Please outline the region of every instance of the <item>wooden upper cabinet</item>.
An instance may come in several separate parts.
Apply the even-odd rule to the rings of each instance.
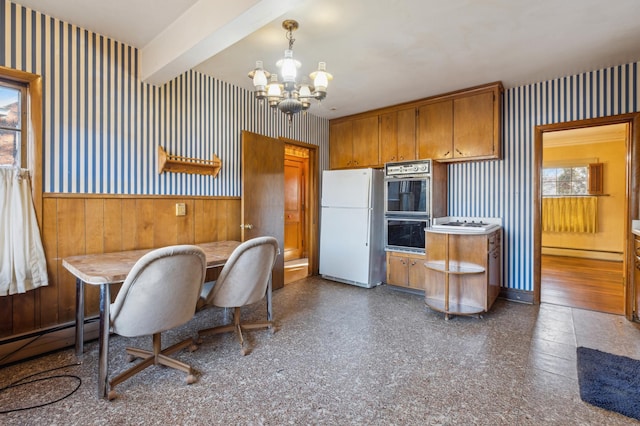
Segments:
[[[334,124],[333,122],[330,126],[330,144],[329,148],[330,164],[331,169],[352,167],[353,155],[353,130],[352,121],[345,121]]]
[[[416,159],[416,108],[409,108],[382,114],[380,116],[380,147],[381,163],[403,161]]]
[[[443,162],[463,161],[501,158],[501,121],[502,83],[496,82],[429,98],[335,120],[330,123],[330,142],[329,153],[331,169],[369,167],[379,167],[388,162],[422,159],[431,159]]]
[[[494,118],[494,91],[463,97],[454,100],[453,155],[455,159],[482,158],[500,158],[499,134],[495,134],[496,126]]]
[[[429,158],[440,161],[458,161],[501,158],[500,119],[502,86],[499,82],[482,87],[458,92],[439,99],[433,99],[419,107],[418,130],[418,158]]]
[[[332,123],[330,127],[330,144],[329,148],[330,164],[330,169],[369,167],[374,167],[379,165],[379,131],[378,116],[373,116],[356,119],[343,121],[336,123]]]
[[[382,163],[398,161],[398,153],[397,138],[398,129],[397,112],[390,112],[392,113],[380,114],[380,149],[381,161]]]
[[[432,159],[445,160],[453,158],[453,100],[445,100],[443,101],[427,104],[419,108],[418,117],[419,122],[418,129],[418,158],[425,159]]]
[[[365,167],[376,166],[380,164],[379,153],[379,121],[378,116],[357,119],[353,121],[353,157],[354,167]]]

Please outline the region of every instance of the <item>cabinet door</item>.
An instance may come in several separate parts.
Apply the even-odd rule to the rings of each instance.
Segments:
[[[351,120],[330,125],[329,151],[330,163],[330,169],[344,168],[352,166],[353,150],[353,128]]]
[[[453,154],[454,158],[493,157],[500,154],[496,147],[498,139],[494,140],[494,92],[488,92],[470,96],[463,97],[454,100],[454,119],[453,144],[454,150]]]
[[[424,263],[426,259],[420,258],[409,258],[408,261],[409,265],[408,280],[409,287],[422,290],[425,290],[426,270]]]
[[[378,115],[371,117],[353,120],[353,158],[352,167],[367,167],[379,165],[379,130]]]
[[[487,305],[484,310],[488,310],[500,293],[501,279],[501,252],[500,247],[497,247],[490,251],[488,255],[487,281]]]
[[[381,162],[384,163],[398,161],[398,118],[397,111],[380,115],[380,146]]]
[[[453,100],[447,100],[440,102],[430,103],[419,108],[418,119],[418,158],[423,159],[453,159],[452,149],[453,139]]]
[[[634,252],[633,261],[634,265],[633,274],[634,291],[635,303],[634,309],[636,317],[639,313],[640,307],[640,237],[632,234],[631,238],[634,238]]]
[[[399,161],[416,160],[416,108],[409,108],[397,112],[397,156]]]
[[[409,277],[408,270],[407,258],[393,255],[392,253],[388,253],[387,276],[387,283],[393,285],[406,286],[408,282]]]

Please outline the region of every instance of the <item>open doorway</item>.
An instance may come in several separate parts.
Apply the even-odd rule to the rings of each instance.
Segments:
[[[316,231],[317,227],[317,178],[317,150],[314,146],[291,140],[285,139],[285,150],[284,169],[285,189],[284,200],[285,208],[284,215],[285,235],[284,239],[285,285],[314,274],[317,267]]]
[[[535,130],[534,205],[534,303],[551,302],[551,287],[547,288],[542,278],[550,279],[549,274],[556,273],[556,281],[565,280],[568,285],[557,289],[556,296],[563,296],[565,301],[555,303],[595,310],[608,311],[600,302],[604,300],[597,287],[589,288],[590,284],[598,284],[606,280],[607,273],[612,276],[619,290],[619,301],[614,303],[618,312],[633,320],[636,309],[632,262],[628,261],[632,255],[631,220],[637,218],[639,197],[637,191],[639,182],[638,169],[638,114],[625,114],[616,116],[539,126]],[[603,163],[600,168],[588,169],[597,175],[599,169],[602,187],[592,193],[583,194],[584,199],[570,206],[564,201],[553,204],[544,201],[545,167],[561,169],[568,168],[573,160],[589,164]],[[565,157],[557,156],[564,149],[556,149],[556,154],[545,149],[546,144],[550,150],[562,145],[563,136],[587,135],[600,132],[621,131],[624,147],[617,150],[611,146],[599,151],[588,143],[566,142]],[[544,216],[553,205],[557,212],[568,209],[573,221],[591,221],[589,226],[582,224],[576,229],[554,228]],[[588,307],[579,305],[584,302],[571,297],[572,291],[574,296],[591,293]],[[586,210],[595,209],[595,219],[592,211],[586,216],[575,212],[576,208]],[[553,260],[566,260],[571,262],[556,262],[555,266],[547,261],[551,255]],[[607,169],[620,175],[604,174]],[[599,233],[607,233],[608,238],[600,238]],[[610,272],[606,266],[616,265]],[[602,127],[621,124],[621,127]],[[564,131],[576,131],[564,135]]]
[[[628,123],[620,123],[575,129],[547,132],[543,135],[542,162],[541,302],[621,315],[624,314],[624,263],[626,199],[625,188]]]

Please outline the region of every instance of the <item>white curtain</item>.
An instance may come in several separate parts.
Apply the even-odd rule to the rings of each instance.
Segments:
[[[29,174],[27,170],[12,168],[0,167],[0,296],[22,293],[39,287],[48,285],[48,280],[45,257],[33,204]]]

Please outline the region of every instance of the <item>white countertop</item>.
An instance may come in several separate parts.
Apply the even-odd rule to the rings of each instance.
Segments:
[[[446,234],[465,235],[488,235],[496,231],[501,229],[501,226],[497,226],[487,229],[483,229],[463,228],[466,230],[448,229],[436,229],[429,227],[424,229],[426,232]]]
[[[446,217],[434,218],[434,219],[430,227],[424,229],[426,231],[436,233],[464,235],[488,235],[502,228],[502,219],[497,217],[460,217],[456,216],[452,217]],[[470,224],[474,223],[484,225],[479,227],[471,226],[451,226],[447,224],[450,222]]]

